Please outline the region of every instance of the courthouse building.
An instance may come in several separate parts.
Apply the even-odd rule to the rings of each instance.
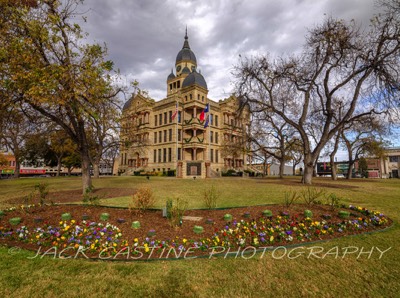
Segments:
[[[133,95],[123,106],[122,125],[120,136],[121,141],[119,173],[129,175],[136,173],[172,173],[180,178],[191,177],[212,177],[219,176],[221,172],[231,169],[243,172],[247,163],[247,144],[245,134],[249,124],[249,115],[247,111],[238,112],[238,101],[234,96],[218,101],[211,100],[208,96],[208,87],[205,79],[198,69],[196,57],[189,45],[188,37],[186,32],[183,47],[176,56],[175,67],[167,77],[166,84],[166,98],[156,101],[141,93]]]

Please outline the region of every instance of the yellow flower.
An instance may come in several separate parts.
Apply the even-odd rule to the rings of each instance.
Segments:
[[[270,242],[272,242],[274,240],[274,236],[271,236],[270,238]]]
[[[134,242],[138,242],[138,238],[136,238],[135,237]]]
[[[184,238],[183,241],[184,245],[187,241],[187,239]]]

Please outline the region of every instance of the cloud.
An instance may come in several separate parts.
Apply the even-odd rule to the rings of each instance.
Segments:
[[[347,20],[354,19],[366,24],[374,12],[374,0],[318,0],[286,0],[276,1],[254,0],[250,1],[236,0],[169,0],[165,1],[149,0],[133,0],[129,1],[115,0],[86,0],[80,10],[87,13],[87,22],[82,24],[83,29],[89,33],[89,40],[107,44],[110,58],[128,80],[139,80],[141,88],[149,90],[150,96],[158,100],[166,97],[166,79],[175,63],[176,56],[182,47],[187,25],[190,45],[198,60],[198,66],[206,80],[209,88],[209,97],[216,100],[229,96],[232,91],[232,69],[240,57],[270,53],[274,55],[286,55],[300,52],[307,29],[321,23],[324,17],[329,16],[343,18]]]

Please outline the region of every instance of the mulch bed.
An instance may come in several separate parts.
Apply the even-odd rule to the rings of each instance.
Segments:
[[[15,229],[24,225],[30,231],[37,227],[46,225],[59,226],[62,214],[68,212],[78,224],[82,224],[83,215],[88,218],[85,222],[101,222],[100,217],[102,213],[107,213],[111,216],[107,222],[118,227],[123,235],[121,239],[125,239],[131,244],[136,237],[139,243],[153,239],[170,241],[176,239],[178,243],[184,239],[203,239],[212,238],[214,234],[226,228],[227,224],[223,217],[228,213],[232,215],[232,222],[249,221],[262,217],[262,212],[266,209],[271,210],[274,216],[286,211],[293,222],[299,222],[304,220],[304,210],[309,209],[313,214],[312,221],[324,221],[323,216],[330,215],[329,223],[334,224],[344,222],[338,215],[338,210],[332,211],[330,207],[325,205],[317,205],[309,206],[297,204],[289,207],[279,205],[253,206],[227,209],[223,210],[187,210],[181,226],[173,228],[167,218],[163,217],[161,210],[148,210],[142,213],[125,209],[94,206],[72,205],[37,206],[23,210],[19,209],[5,213],[0,222],[0,229]],[[367,227],[361,230],[346,230],[338,236],[338,232],[332,235],[326,234],[310,241],[336,238],[340,236],[363,233],[384,228],[391,224],[390,218],[385,225]],[[34,250],[38,250],[38,245],[33,243],[21,242],[0,237],[0,244]],[[292,242],[282,240],[275,246],[290,245],[298,243],[305,243],[293,238]],[[8,219],[19,216],[22,220],[18,226],[11,226]],[[195,225],[203,226],[204,231],[201,235],[194,233],[193,229]],[[352,215],[349,220],[366,216],[358,212],[352,211]],[[131,225],[133,221],[139,221],[141,226],[139,229],[133,229]],[[186,216],[201,218],[200,221],[186,219]],[[156,235],[152,237],[147,236],[150,230],[154,230]],[[38,219],[42,219],[40,223],[36,223]],[[211,218],[212,224],[208,223]]]

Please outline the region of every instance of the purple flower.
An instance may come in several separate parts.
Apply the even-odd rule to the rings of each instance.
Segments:
[[[292,231],[290,230],[288,231],[286,231],[287,236],[288,235],[291,235],[292,233]]]

